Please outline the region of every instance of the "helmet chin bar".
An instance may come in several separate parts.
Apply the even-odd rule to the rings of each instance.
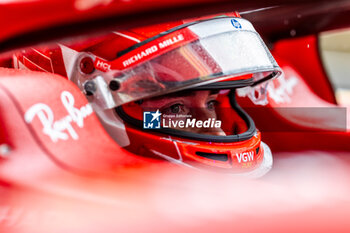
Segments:
[[[269,172],[272,168],[273,164],[273,158],[272,153],[268,145],[261,141],[261,147],[264,153],[263,158],[263,160],[259,167],[252,171],[244,173],[242,173],[236,174],[239,176],[241,176],[251,178],[259,178],[263,176]]]

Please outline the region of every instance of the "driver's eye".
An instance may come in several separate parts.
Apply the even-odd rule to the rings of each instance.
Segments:
[[[180,103],[176,103],[174,104],[173,104],[169,106],[162,109],[161,110],[162,113],[167,114],[187,114],[187,109],[184,104]]]
[[[181,101],[180,103],[178,102],[179,103],[174,103],[168,106],[161,109],[161,111],[162,113],[172,115],[177,114],[181,114],[185,115],[189,113],[189,110],[187,106],[185,106]]]
[[[171,113],[177,114],[180,113],[182,105],[183,104],[175,104],[171,106],[170,107]]]
[[[210,110],[215,110],[216,105],[217,107],[218,101],[214,100],[210,100],[212,101],[207,102],[207,109]]]
[[[165,114],[177,114],[184,113],[185,110],[183,109],[185,108],[183,104],[179,103],[174,103],[176,104],[173,104],[169,106],[165,107],[161,109],[161,112]]]

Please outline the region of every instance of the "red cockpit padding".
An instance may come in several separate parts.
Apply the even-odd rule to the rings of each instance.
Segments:
[[[47,73],[0,68],[0,101],[1,141],[13,146],[13,152],[19,152],[28,158],[36,151],[43,153],[58,165],[66,168],[92,172],[107,172],[119,167],[130,166],[137,166],[147,161],[122,149],[106,133],[85,97],[73,83],[57,75]]]
[[[318,42],[317,35],[311,35],[298,38],[287,39],[279,41],[275,44],[272,52],[274,57],[277,57],[287,62],[289,66],[292,66],[295,71],[300,74],[303,79],[308,86],[312,90],[322,99],[328,102],[335,104],[336,102],[334,93],[330,82],[324,69],[319,51],[319,47]]]
[[[284,74],[270,83],[268,87],[267,96],[269,103],[265,106],[256,106],[247,98],[239,98],[240,103],[254,120],[257,127],[262,133],[262,140],[266,142],[273,150],[306,150],[304,149],[350,150],[349,139],[350,141],[350,133],[349,108],[336,105],[326,101],[318,96],[309,86],[302,75],[296,71],[295,67],[287,61],[275,56],[278,63],[283,70]]]

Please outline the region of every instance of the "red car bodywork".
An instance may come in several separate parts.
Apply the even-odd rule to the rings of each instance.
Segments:
[[[246,107],[261,131],[263,139],[275,153],[276,168],[269,177],[258,181],[244,180],[224,175],[181,169],[162,161],[144,158],[130,153],[120,148],[103,129],[95,114],[86,109],[87,100],[75,85],[62,77],[50,73],[22,71],[11,69],[10,49],[41,41],[40,36],[49,39],[53,28],[64,35],[62,25],[72,24],[81,25],[82,30],[87,30],[89,25],[96,26],[102,19],[116,17],[124,28],[137,23],[144,24],[157,21],[165,21],[164,13],[152,18],[134,18],[139,15],[148,16],[156,12],[169,12],[169,18],[189,17],[192,6],[198,16],[205,13],[217,13],[226,6],[235,6],[232,2],[196,1],[59,1],[50,0],[29,2],[17,1],[2,3],[0,42],[2,54],[0,74],[0,142],[2,146],[0,164],[1,197],[0,202],[0,232],[146,232],[177,232],[182,231],[213,232],[251,231],[274,232],[316,231],[320,232],[341,231],[347,232],[350,227],[347,217],[349,213],[349,197],[350,190],[346,187],[350,178],[348,157],[350,146],[349,120],[345,117],[344,128],[334,128],[332,115],[308,114],[286,111],[285,108],[323,108],[339,110],[348,113],[347,108],[336,105],[334,95],[320,60],[316,35],[273,41],[273,54],[285,73],[286,86],[275,79],[273,88],[292,88],[287,94],[290,101],[278,102],[269,96],[270,104],[261,108],[255,108],[245,97],[240,100],[242,106]],[[37,118],[29,123],[25,113],[38,103],[42,108],[43,116],[46,120],[46,130],[52,130],[54,123],[59,122],[67,128],[66,139],[55,143],[45,132],[45,125]],[[61,96],[68,91],[72,95],[75,104],[83,115],[78,120],[68,111]],[[305,150],[321,150],[325,153],[332,154],[331,158],[312,154],[295,166],[301,154],[289,151],[303,151],[302,155],[309,155]],[[287,161],[283,156],[296,159]],[[289,166],[300,170],[287,170]],[[176,10],[182,14],[176,16]],[[294,80],[292,85],[287,81]]]

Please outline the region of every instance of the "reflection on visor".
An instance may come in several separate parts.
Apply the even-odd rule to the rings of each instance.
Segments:
[[[258,35],[248,21],[241,19],[236,19],[249,26],[238,30],[233,27],[229,18],[199,23],[176,32],[178,36],[182,32],[187,35],[195,35],[196,38],[171,50],[160,52],[156,55],[143,52],[149,50],[143,49],[146,45],[136,48],[141,51],[135,56],[142,60],[142,54],[154,56],[143,62],[134,59],[136,64],[129,68],[123,70],[113,71],[103,77],[106,84],[97,88],[100,91],[96,94],[104,97],[104,108],[110,108],[124,104],[133,101],[150,97],[164,94],[200,85],[216,82],[223,80],[235,78],[236,85],[247,86],[247,77],[252,79],[251,83],[255,83],[261,81],[267,76],[273,77],[279,74],[279,67]],[[123,59],[118,64],[123,64],[131,59],[126,57],[123,63]],[[206,30],[214,30],[218,33],[207,33]],[[115,88],[107,87],[112,83]],[[117,64],[117,60],[112,64]]]
[[[123,105],[119,110],[123,109],[123,114],[127,115],[131,118],[143,123],[143,129],[172,129],[177,131],[208,135],[221,136],[238,135],[247,131],[249,127],[249,123],[242,116],[242,112],[238,111],[232,107],[230,90],[211,90],[191,91],[189,90],[176,93],[169,94],[165,96],[152,98]]]
[[[250,86],[237,89],[237,95],[240,97],[249,97],[250,100],[256,105],[266,105],[269,103],[267,97],[267,87],[269,83],[267,82],[253,86],[255,87],[250,87]]]

